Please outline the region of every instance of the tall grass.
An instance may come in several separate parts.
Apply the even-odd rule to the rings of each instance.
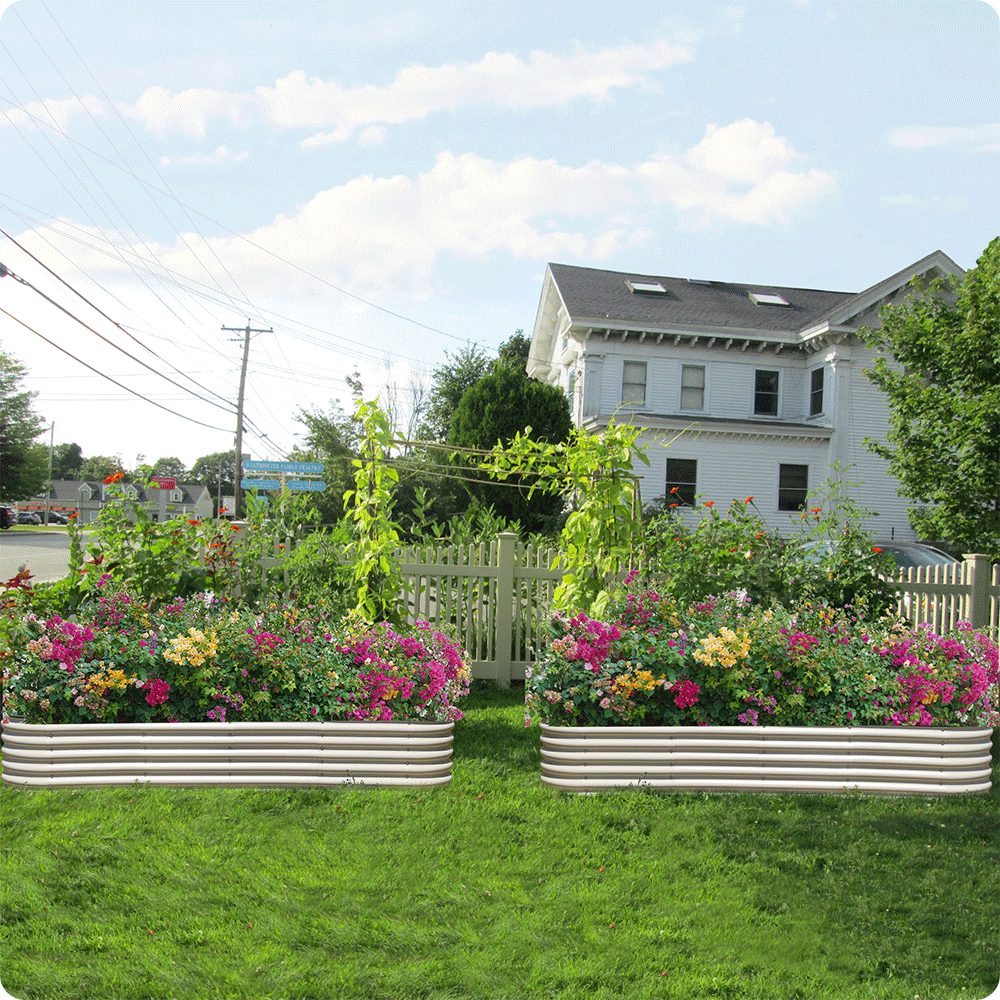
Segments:
[[[142,786],[84,791],[0,789],[0,981],[15,998],[32,998],[419,998],[611,997],[923,1000],[987,997],[1000,981],[999,768],[989,795],[938,799],[619,791],[590,797],[556,792],[541,785],[538,730],[524,728],[520,694],[476,686],[466,720],[456,725],[454,781],[434,789],[167,789]]]

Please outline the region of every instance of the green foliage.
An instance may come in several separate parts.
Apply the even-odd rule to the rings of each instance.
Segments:
[[[98,455],[88,457],[83,460],[79,470],[79,479],[87,481],[104,481],[109,477],[123,470],[123,464],[120,455],[110,456]]]
[[[57,480],[73,480],[81,478],[79,474],[83,459],[81,447],[75,443],[61,443],[55,445],[53,449],[52,479]]]
[[[445,351],[446,362],[436,367],[432,374],[432,383],[424,422],[418,431],[422,440],[444,442],[448,436],[452,417],[466,391],[474,385],[490,371],[491,363],[485,350],[470,344],[454,354]]]
[[[39,493],[47,477],[46,467],[32,460],[32,448],[35,436],[43,429],[42,418],[33,411],[33,399],[38,394],[22,389],[22,383],[28,369],[12,356],[0,349],[0,499],[7,501],[24,500]]]
[[[391,518],[393,495],[399,478],[397,470],[389,465],[386,460],[392,445],[393,433],[386,415],[379,407],[377,401],[367,402],[359,400],[355,411],[363,432],[360,444],[361,457],[353,460],[355,489],[345,492],[344,500],[356,533],[349,549],[356,586],[355,617],[372,622],[399,620],[398,599],[401,586],[401,573],[394,553],[400,542],[400,527]]]
[[[861,600],[878,613],[894,605],[894,592],[883,579],[894,572],[893,560],[875,547],[871,534],[862,527],[867,512],[859,507],[848,491],[859,485],[834,479],[808,494],[806,510],[800,516],[800,531],[787,537],[765,527],[751,496],[733,501],[725,513],[720,513],[716,501],[697,496],[695,508],[685,507],[669,497],[648,506],[644,535],[643,572],[663,592],[682,604],[737,589],[743,589],[753,601],[767,604],[775,600],[786,606],[806,596],[839,607]]]
[[[304,447],[295,451],[292,457],[301,461],[321,461],[324,465],[323,478],[329,488],[311,498],[323,524],[332,524],[340,521],[345,515],[344,494],[353,485],[354,471],[351,462],[359,455],[360,439],[363,432],[356,413],[346,414],[337,402],[333,402],[325,415],[318,410],[302,411],[295,417],[306,429]]]
[[[512,476],[525,477],[531,484],[528,492],[542,491],[561,496],[573,506],[561,532],[562,549],[557,564],[564,572],[555,596],[557,606],[590,611],[596,615],[606,605],[611,587],[633,560],[643,531],[638,485],[632,470],[634,460],[649,464],[643,449],[635,443],[642,429],[612,423],[602,435],[592,435],[575,428],[565,442],[551,443],[517,433],[506,447],[498,445],[482,464],[489,473],[502,481]]]
[[[866,375],[886,396],[892,417],[887,443],[868,440],[869,449],[888,460],[890,470],[900,481],[902,494],[921,504],[910,510],[911,522],[921,537],[944,542],[959,551],[982,552],[1000,560],[1000,373],[1000,238],[993,240],[959,286],[952,280],[935,285],[929,295],[915,295],[902,304],[882,309],[882,329],[869,332],[871,342],[892,357],[879,357]]]
[[[573,428],[566,395],[556,387],[528,378],[523,369],[506,364],[500,364],[466,391],[452,417],[447,443],[461,448],[486,450],[505,445],[520,434],[540,442],[555,443],[567,441]],[[476,472],[472,461],[459,461],[458,468],[473,481],[465,484],[468,494],[483,506],[491,507],[502,518],[519,521],[527,531],[536,531],[561,512],[563,504],[559,495],[531,489],[536,480],[531,476],[508,476],[501,485]]]

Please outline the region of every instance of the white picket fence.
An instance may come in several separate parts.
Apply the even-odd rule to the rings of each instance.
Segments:
[[[513,533],[501,533],[494,541],[462,546],[404,547],[396,552],[401,565],[405,606],[410,621],[422,620],[453,629],[471,659],[473,677],[495,680],[501,687],[524,678],[526,667],[544,654],[545,618],[562,571],[553,566],[559,550],[522,544]],[[963,563],[904,570],[888,582],[897,592],[897,610],[915,622],[926,622],[936,630],[948,630],[961,621],[969,622],[1000,643],[1000,567],[994,567],[984,555],[968,555]],[[280,568],[284,554],[291,551],[291,540],[284,540],[262,564],[262,570]]]

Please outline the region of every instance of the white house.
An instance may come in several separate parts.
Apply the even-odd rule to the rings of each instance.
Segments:
[[[865,438],[883,439],[889,424],[885,399],[863,374],[875,355],[857,334],[862,327],[878,327],[880,307],[919,292],[911,284],[951,275],[961,278],[965,272],[944,253],[937,251],[859,293],[841,292],[627,273],[549,263],[544,280],[527,366],[528,375],[561,387],[567,392],[575,425],[598,433],[612,421],[640,426],[650,466],[637,465],[643,502],[667,495],[673,487],[684,502],[715,500],[721,508],[750,495],[768,526],[784,531],[799,523],[807,492],[834,478],[863,484],[850,495],[876,515],[866,525],[879,539],[916,540],[895,478],[864,443]]]

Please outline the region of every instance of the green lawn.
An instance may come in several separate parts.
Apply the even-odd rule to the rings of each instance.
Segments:
[[[0,793],[0,982],[16,998],[383,998],[642,997],[823,998],[985,998],[1000,982],[1000,766],[989,795],[943,799],[620,792],[573,797],[540,784],[538,728],[524,729],[520,693],[476,687],[465,721],[456,725],[454,781],[437,789],[237,790],[168,789],[18,790],[4,784]]]

